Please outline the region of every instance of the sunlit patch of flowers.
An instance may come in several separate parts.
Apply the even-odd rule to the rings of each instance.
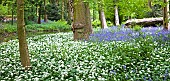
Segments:
[[[19,57],[18,46],[18,40],[13,40],[0,44],[0,80],[4,80],[8,81],[11,80],[18,81],[22,80],[35,81],[62,81],[60,80],[67,81],[94,81],[92,80],[101,81],[128,81],[126,80],[135,81],[146,81],[150,80],[155,81],[163,81],[161,80],[170,81],[170,48],[169,41],[163,42],[165,43],[160,44],[156,41],[152,41],[150,38],[146,39],[138,39],[138,42],[120,41],[101,42],[81,41],[72,41],[72,33],[57,33],[55,34],[41,35],[39,36],[31,37],[27,39],[32,68],[32,69],[28,71],[24,71],[21,65]],[[128,30],[129,32],[132,30]]]

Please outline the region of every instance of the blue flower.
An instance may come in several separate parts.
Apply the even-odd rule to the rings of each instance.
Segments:
[[[126,70],[126,65],[123,65],[123,69]]]
[[[111,70],[110,73],[116,75],[116,71],[115,70]]]
[[[102,30],[96,33],[90,35],[90,40],[95,41],[100,41],[98,42],[107,41],[130,41],[134,39],[139,38],[145,39],[147,36],[152,37],[153,41],[162,41],[166,42],[166,41],[170,40],[170,31],[163,30],[163,27],[156,27],[146,28],[142,28],[141,31],[134,31],[133,29],[129,28],[119,28],[115,26],[113,26],[113,27],[105,29]]]

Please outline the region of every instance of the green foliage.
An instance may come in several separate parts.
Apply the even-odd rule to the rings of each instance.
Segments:
[[[96,28],[101,26],[101,23],[99,19],[97,19],[93,21],[92,20],[92,24],[93,28]],[[114,24],[110,21],[108,21],[106,22],[108,27],[114,26],[112,25]]]
[[[143,28],[141,26],[137,25],[136,25],[132,28],[136,31],[139,31]]]
[[[82,80],[89,81],[93,80],[100,81],[98,80],[116,81],[120,80],[121,81],[129,81],[131,80],[136,81],[138,80],[143,81],[152,79],[153,81],[157,80],[161,81],[170,79],[169,71],[170,51],[169,42],[163,43],[162,42],[162,46],[156,42],[150,41],[151,39],[149,37],[146,39],[140,39],[135,42],[98,42],[76,41],[72,41],[72,33],[56,33],[58,34],[45,35],[37,36],[28,38],[28,44],[31,61],[32,69],[25,72],[20,63],[18,48],[18,40],[12,40],[8,42],[0,44],[0,62],[1,60],[0,67],[0,79],[3,80],[44,80],[42,81],[49,80],[75,80],[73,81]]]
[[[16,25],[6,24],[4,26],[3,24],[0,28],[0,33],[6,33],[4,32],[8,33],[15,32],[17,31],[17,26]]]
[[[68,25],[66,21],[62,21],[60,20],[56,22],[50,21],[48,23],[36,24],[32,24],[26,25],[26,31],[58,31],[58,32],[62,31],[66,32],[67,31],[71,31],[71,29],[70,25]],[[4,32],[8,33],[13,32],[17,32],[17,27],[15,23],[14,25],[8,24],[1,24],[0,29],[0,33],[6,33]],[[32,23],[34,23],[33,21]]]
[[[120,14],[126,16],[130,16],[132,18],[141,18],[145,16],[145,15],[149,10],[149,8],[147,4],[148,4],[147,1],[148,0],[123,0],[121,1],[120,1],[118,6],[120,6]]]
[[[92,26],[95,28],[100,27],[100,21],[101,20],[97,19],[93,21],[92,22]]]
[[[107,26],[110,27],[114,25],[111,21],[107,21]]]
[[[8,10],[7,6],[2,6],[4,5],[0,4],[0,16],[5,15],[6,15]]]
[[[55,20],[56,21],[61,19],[61,14],[59,14],[60,12],[58,8],[55,4],[49,4],[46,6],[48,17],[49,20]]]
[[[118,6],[120,22],[125,21],[128,19],[135,18],[141,18],[148,17],[148,12],[149,12],[151,11],[148,6],[148,2],[147,1],[149,0],[105,0],[105,11],[106,19],[110,20],[110,21],[114,22],[114,9],[115,11],[114,6],[116,5]]]
[[[68,25],[66,21],[58,20],[60,21],[54,22],[50,22],[49,20],[49,23],[35,24],[31,24],[26,26],[26,30],[29,31],[70,31],[71,29],[70,25]]]

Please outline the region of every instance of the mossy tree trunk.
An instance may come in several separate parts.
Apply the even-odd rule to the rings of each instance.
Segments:
[[[17,0],[17,28],[18,32],[19,46],[20,57],[22,66],[25,67],[26,70],[29,69],[30,65],[30,60],[29,56],[27,43],[26,40],[25,24],[24,19],[24,0]]]
[[[163,23],[164,29],[169,30],[170,29],[169,24],[169,4],[168,0],[163,0],[166,5],[164,6],[163,11]]]
[[[86,2],[83,1],[85,0],[74,0],[74,7],[73,12],[74,10],[74,16],[73,21],[72,28],[74,35],[74,40],[81,40],[83,39],[88,40],[89,38],[89,36],[92,32],[92,28],[90,14],[89,4]]]

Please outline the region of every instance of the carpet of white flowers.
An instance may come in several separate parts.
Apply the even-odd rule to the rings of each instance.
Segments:
[[[12,40],[8,42],[4,42],[0,44],[0,80],[13,81],[41,81],[39,80],[46,81],[106,81],[104,80],[111,81],[128,81],[126,80],[133,81],[164,81],[162,80],[169,81],[170,79],[170,43],[168,42],[161,44],[157,42],[153,42],[146,38],[137,42],[125,42],[117,41],[109,42],[75,41],[72,40],[72,33],[55,33],[57,34],[39,35],[41,36],[30,37],[27,39],[28,43],[29,53],[32,67],[30,71],[25,71],[21,66],[18,48],[18,40]]]

